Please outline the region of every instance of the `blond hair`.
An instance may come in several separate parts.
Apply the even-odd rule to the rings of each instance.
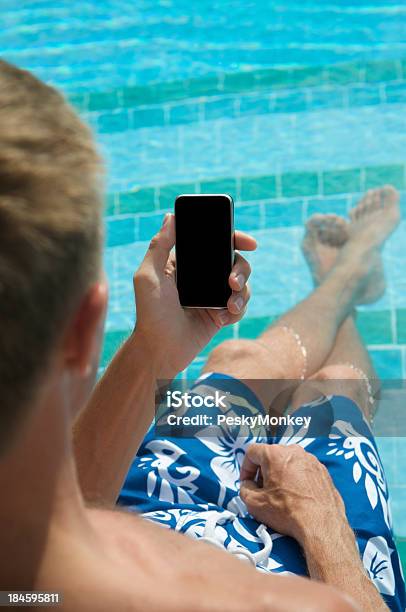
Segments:
[[[41,82],[31,74],[0,60],[0,450],[4,448],[26,411],[65,320],[73,311],[73,306],[99,272],[102,239],[102,202],[100,182],[101,166],[91,134],[62,96],[54,89]]]

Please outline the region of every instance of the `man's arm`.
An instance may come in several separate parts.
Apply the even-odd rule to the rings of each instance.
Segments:
[[[279,532],[295,538],[304,550],[310,576],[337,588],[351,596],[365,612],[387,611],[388,609],[377,590],[366,574],[360,559],[354,535],[346,517],[343,500],[336,489],[326,468],[311,454],[298,445],[276,445],[254,444],[248,448],[241,471],[241,487],[240,494],[250,513],[258,520]],[[255,480],[259,470],[263,486],[259,486]]]
[[[117,353],[97,385],[86,408],[79,414],[73,429],[73,438],[76,462],[80,484],[86,501],[97,504],[114,506],[132,460],[153,419],[154,413],[154,397],[158,372],[160,367],[154,354],[149,354],[144,342],[134,331]]]
[[[171,380],[178,372],[182,371],[207,344],[221,327],[239,321],[244,313],[249,297],[247,282],[250,272],[250,264],[237,252],[229,283],[232,294],[225,309],[219,310],[197,309],[184,309],[180,306],[175,280],[175,262],[172,252],[175,240],[173,215],[167,215],[161,230],[152,240],[144,259],[134,277],[137,317],[136,329],[119,351],[98,383],[88,404],[79,415],[73,429],[74,446],[79,479],[85,499],[92,503],[109,506],[114,505],[132,460],[153,419],[155,402],[154,398],[157,380]],[[240,232],[235,232],[235,245],[238,250],[253,250],[257,247],[254,239]],[[241,297],[243,306],[238,308]]]
[[[388,609],[377,590],[367,575],[361,561],[354,534],[346,520],[339,523],[326,525],[324,529],[319,525],[308,525],[307,534],[304,534],[301,544],[304,550],[310,577],[335,587],[352,596],[354,600],[362,604],[362,609],[371,612],[387,611]],[[317,529],[317,533],[311,531],[315,526]]]

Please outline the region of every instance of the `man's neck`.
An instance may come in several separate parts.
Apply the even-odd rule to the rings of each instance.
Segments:
[[[91,537],[92,531],[87,523],[85,510],[77,481],[70,440],[70,426],[62,382],[55,384],[49,383],[41,394],[41,398],[32,409],[23,430],[15,444],[0,461],[0,487],[1,493],[0,516],[0,581],[3,586],[12,589],[33,589],[49,552],[67,535],[87,540]]]

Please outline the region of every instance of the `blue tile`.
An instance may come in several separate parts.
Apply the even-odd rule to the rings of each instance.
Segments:
[[[162,224],[163,219],[164,215],[163,213],[147,216],[139,216],[139,240],[142,241],[150,240],[159,230]]]
[[[328,214],[335,214],[343,217],[347,217],[348,203],[347,198],[313,198],[308,201],[307,206],[307,218],[317,213]]]
[[[107,237],[107,247],[111,247],[129,243],[134,241],[135,233],[135,222],[134,218],[127,218],[123,219],[116,219],[108,220],[106,229]]]
[[[386,93],[386,101],[393,103],[406,103],[406,81],[398,84],[388,84],[385,89]]]
[[[276,96],[271,106],[271,110],[275,112],[288,112],[286,113],[302,111],[306,109],[306,98],[304,93],[300,91],[294,91],[286,93],[281,93]]]
[[[406,487],[402,486],[392,486],[390,490],[390,494],[391,506],[393,518],[394,530],[397,536],[406,537],[406,515],[405,511],[406,503]]]
[[[372,86],[356,85],[357,86],[350,87],[348,91],[349,103],[350,106],[354,106],[373,105],[380,103],[380,96],[379,89],[376,85]]]
[[[315,89],[309,89],[310,96],[310,100],[308,104],[308,109],[311,110],[316,109],[327,108],[342,107],[344,103],[344,90],[335,88],[323,89]]]
[[[98,131],[101,133],[111,133],[123,131],[127,130],[129,126],[129,116],[127,110],[123,110],[123,111],[104,113],[99,116],[98,123]]]
[[[199,104],[190,103],[186,104],[178,104],[170,108],[170,124],[178,124],[189,123],[193,122],[198,121],[199,117]]]
[[[378,375],[382,379],[400,379],[402,375],[401,350],[393,348],[395,349],[371,349],[369,352]]]
[[[164,113],[163,108],[159,107],[144,108],[135,109],[131,111],[131,127],[136,128],[149,127],[163,125],[164,123]]]
[[[241,97],[240,102],[240,114],[264,114],[270,112],[270,96],[254,96],[250,95],[250,96]]]
[[[235,228],[244,231],[249,231],[261,228],[261,220],[260,209],[259,205],[249,205],[247,206],[237,206],[235,210]]]
[[[298,201],[278,202],[270,202],[266,204],[264,208],[265,212],[265,227],[282,227],[301,226],[303,222],[303,200],[296,200]]]
[[[394,446],[395,464],[395,485],[401,485],[406,487],[406,446],[404,434],[404,430],[402,430],[403,436],[393,438]]]
[[[187,382],[188,386],[189,386],[195,382],[196,380],[200,375],[204,364],[204,360],[200,359],[197,359],[187,368],[186,373]]]
[[[209,120],[221,118],[231,118],[235,117],[236,113],[235,108],[235,98],[222,98],[209,101],[205,102],[204,109],[205,119]]]

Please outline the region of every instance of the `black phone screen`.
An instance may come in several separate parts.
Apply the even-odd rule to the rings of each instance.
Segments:
[[[234,254],[233,249],[233,199],[227,195],[181,195],[176,198],[175,205],[176,251],[176,278],[180,302],[182,306],[196,307],[225,307],[231,292],[228,282],[229,275],[231,271]]]

